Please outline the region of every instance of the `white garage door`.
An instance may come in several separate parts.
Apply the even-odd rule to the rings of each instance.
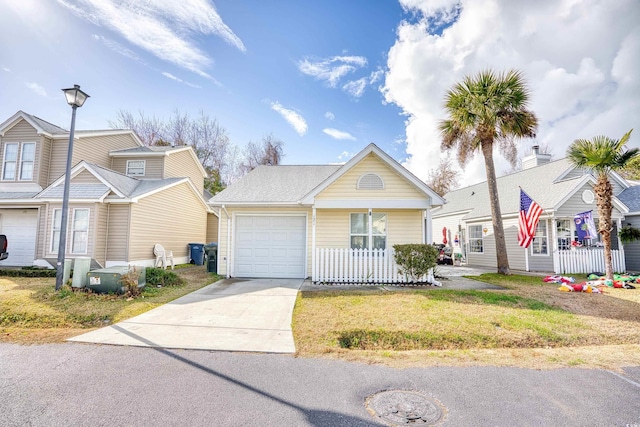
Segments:
[[[0,266],[28,266],[33,265],[35,254],[35,249],[37,229],[38,215],[37,209],[0,209],[0,234],[7,234],[9,256],[6,260],[0,261]]]
[[[305,278],[306,220],[305,216],[236,216],[235,249],[235,277],[284,278]]]

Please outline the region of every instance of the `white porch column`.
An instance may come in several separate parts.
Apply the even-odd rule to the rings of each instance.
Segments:
[[[430,209],[426,209],[424,212],[424,221],[423,219],[425,232],[424,235],[425,242],[424,243],[428,244],[433,241],[432,234],[432,218]]]
[[[314,206],[312,209],[312,280],[314,283],[317,279],[316,251],[316,209]]]

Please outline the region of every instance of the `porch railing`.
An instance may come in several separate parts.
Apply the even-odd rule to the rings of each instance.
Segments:
[[[312,280],[316,283],[369,283],[373,284],[390,283],[406,283],[412,280],[398,272],[398,266],[395,261],[392,249],[372,249],[316,248],[315,261],[313,268]],[[433,282],[433,276],[429,275],[420,279],[421,282]]]
[[[587,248],[583,249],[561,250],[554,253],[555,274],[578,273],[605,272],[605,264],[604,249],[600,248]],[[626,268],[623,250],[611,250],[612,258],[612,264],[614,272],[624,272]]]

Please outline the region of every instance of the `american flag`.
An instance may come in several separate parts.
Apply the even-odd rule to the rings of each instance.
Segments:
[[[520,205],[519,220],[518,243],[521,247],[528,248],[533,240],[539,219],[543,209],[534,201],[521,189],[520,192]]]

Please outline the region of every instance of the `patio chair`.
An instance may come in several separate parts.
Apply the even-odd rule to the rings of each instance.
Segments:
[[[156,256],[156,260],[154,266],[158,267],[160,263],[164,269],[167,269],[168,262],[170,261],[172,270],[174,269],[174,262],[173,255],[171,250],[165,250],[163,246],[159,244],[155,244],[153,251],[155,256]]]

